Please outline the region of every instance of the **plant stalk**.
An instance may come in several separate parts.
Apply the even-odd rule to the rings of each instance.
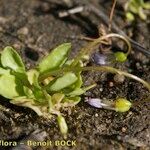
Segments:
[[[44,74],[39,77],[39,80],[42,81],[48,77],[54,75],[63,74],[61,73],[67,72],[74,71],[72,72],[85,71],[98,71],[109,72],[111,73],[123,75],[130,78],[135,80],[143,84],[149,91],[150,93],[150,83],[149,83],[138,77],[129,73],[122,71],[119,70],[112,67],[106,66],[90,66],[86,67],[67,67],[60,69]]]

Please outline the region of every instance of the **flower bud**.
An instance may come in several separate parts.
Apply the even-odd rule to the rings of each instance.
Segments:
[[[118,98],[115,102],[115,110],[119,112],[124,112],[128,111],[131,107],[132,106],[131,102],[123,98]]]
[[[58,124],[61,132],[64,136],[66,135],[68,131],[68,127],[64,117],[60,115],[57,117]]]
[[[127,58],[126,54],[122,52],[117,52],[115,53],[116,61],[121,62],[125,62]]]
[[[92,106],[98,108],[102,108],[107,106],[107,104],[103,103],[101,99],[97,98],[86,98],[85,101],[86,102]]]
[[[100,65],[108,65],[112,64],[112,61],[113,63],[116,59],[114,55],[113,54],[109,54],[105,55],[98,52],[96,54],[95,52],[92,56],[92,60],[95,64]]]

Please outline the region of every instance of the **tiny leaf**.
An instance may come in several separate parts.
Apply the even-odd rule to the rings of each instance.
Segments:
[[[0,75],[7,74],[11,73],[10,72],[9,70],[4,69],[0,67]]]
[[[29,98],[34,98],[34,97],[33,93],[31,89],[25,86],[23,86],[23,88],[24,92],[28,99]]]
[[[41,88],[38,82],[39,72],[37,70],[33,69],[32,69],[27,72],[28,80],[30,84],[35,86],[36,87],[40,89]]]
[[[60,93],[55,93],[54,95],[53,93],[52,100],[53,104],[55,104],[60,103],[65,96],[64,94]]]
[[[17,72],[19,71],[20,72],[25,71],[25,68],[21,58],[17,52],[11,47],[7,46],[9,47],[4,48],[4,49],[1,54],[1,62],[3,67],[9,68]]]
[[[23,91],[20,81],[15,78],[15,76],[9,74],[5,74],[5,75],[0,76],[0,95],[1,95],[6,98],[11,99],[18,96],[23,94]]]
[[[78,78],[78,79],[75,84],[75,88],[80,88],[81,87],[83,83],[81,73],[81,71],[80,71],[76,73],[76,75]],[[83,67],[83,63],[81,62],[80,61],[77,65],[77,66],[82,67]]]
[[[126,15],[127,20],[129,21],[133,21],[135,19],[134,15],[130,12],[127,12]]]
[[[35,88],[33,91],[33,93],[35,97],[37,102],[41,103],[45,103],[46,99],[45,100],[45,96],[43,92],[44,91],[42,91],[39,89]]]
[[[77,81],[77,79],[78,79],[74,73],[69,72],[65,74],[61,77],[56,80],[52,85],[50,84],[52,86],[48,87],[50,86],[47,86],[47,90],[52,91],[58,91],[63,89],[71,85]]]
[[[40,73],[48,72],[49,71],[59,67],[61,64],[62,66],[62,62],[67,59],[68,52],[69,52],[71,48],[71,44],[69,43],[66,43],[62,44],[54,49],[49,55],[44,58],[43,59],[39,64],[38,68],[39,68]]]
[[[85,93],[85,90],[81,89],[82,88],[78,88],[68,94],[68,96],[74,97],[75,96],[81,95],[81,94]]]

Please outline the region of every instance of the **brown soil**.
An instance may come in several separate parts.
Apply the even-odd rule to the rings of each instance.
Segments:
[[[86,96],[105,98],[113,99],[117,97],[126,97],[134,103],[137,102],[139,103],[129,111],[125,113],[117,113],[109,110],[97,109],[90,106],[84,102],[84,96],[82,101],[73,109],[71,110],[71,114],[64,112],[69,129],[68,140],[76,140],[76,146],[70,147],[55,146],[47,149],[57,149],[88,150],[92,149],[94,150],[101,149],[106,150],[139,149],[148,150],[150,146],[150,106],[149,102],[142,103],[142,100],[149,96],[149,92],[139,83],[135,81],[127,79],[121,84],[116,84],[113,79],[113,75],[109,74],[89,73],[84,73],[84,80],[87,82],[95,81],[98,85],[95,89],[86,93]],[[97,37],[98,33],[97,26],[101,23],[103,23],[100,18],[88,11],[62,19],[60,19],[57,15],[59,11],[67,9],[68,6],[64,5],[63,1],[43,0],[0,0],[0,48],[2,49],[8,45],[15,47],[24,59],[27,68],[31,68],[45,55],[49,52],[49,50],[64,42],[71,42],[73,46],[71,56],[75,56],[76,52],[87,42],[79,39],[80,35],[92,37]],[[38,130],[46,132],[47,136],[44,140],[59,141],[64,139],[59,132],[55,117],[50,120],[39,117],[30,109],[19,107],[12,105],[4,98],[0,97],[1,101],[0,114],[0,140],[20,141],[25,138],[29,139],[31,132]],[[132,33],[132,38],[138,42],[143,44],[143,46],[150,49],[149,40],[149,36],[150,32],[148,28],[149,23],[143,22],[139,20],[134,24],[128,25],[124,23],[122,12],[121,3],[117,6],[114,20],[119,23],[120,28],[124,30],[127,34]],[[117,67],[130,72],[150,82],[150,63],[149,58],[137,52],[131,54],[127,62],[123,65],[118,65]],[[98,7],[103,6],[105,10],[110,11],[111,1],[106,2],[101,0],[97,5]],[[86,5],[87,1],[81,1],[76,0],[71,5],[73,6]],[[113,82],[113,86],[111,87],[109,82]],[[8,149],[5,147],[1,147],[1,149]],[[96,3],[99,1],[97,0],[92,1]],[[33,137],[38,139],[35,134]]]

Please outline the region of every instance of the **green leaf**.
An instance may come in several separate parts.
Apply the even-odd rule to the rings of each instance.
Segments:
[[[48,111],[50,114],[53,110],[53,104],[51,95],[48,94],[46,90],[43,90],[43,94],[45,95],[46,100],[48,103]]]
[[[82,88],[78,88],[76,89],[67,95],[72,97],[76,96],[81,95],[85,93],[85,90],[81,89]]]
[[[0,67],[0,75],[7,74],[11,73],[10,72],[9,70],[4,69]]]
[[[4,48],[4,49],[1,54],[1,62],[3,67],[9,68],[17,72],[21,72],[25,71],[25,67],[20,56],[19,55],[13,48],[8,46],[9,47]]]
[[[50,91],[58,91],[63,89],[71,85],[76,82],[78,78],[77,77],[74,73],[69,72],[65,74],[61,77],[56,80],[50,87],[48,86],[47,85],[47,90]]]
[[[126,15],[127,20],[129,21],[133,21],[135,19],[134,15],[130,12],[127,12]]]
[[[81,71],[77,72],[76,74],[78,78],[78,79],[75,84],[75,88],[80,88],[81,87],[83,83],[81,73]],[[77,66],[82,67],[83,67],[83,63],[80,61],[77,65]]]
[[[80,88],[81,87],[83,83],[82,79],[81,72],[80,72],[76,73],[76,74],[78,78],[78,79],[75,84],[75,88]]]
[[[32,69],[27,72],[28,80],[31,85],[33,85],[38,88],[41,89],[41,88],[38,81],[39,73],[36,69]]]
[[[142,4],[143,8],[146,9],[150,9],[150,2],[146,2]]]
[[[57,104],[60,103],[65,96],[64,94],[60,93],[55,93],[54,95],[53,93],[52,100],[53,104]]]
[[[81,87],[83,83],[81,73],[81,71],[76,72],[75,74],[77,77],[78,78],[76,82],[71,86],[67,89],[64,89],[64,93],[70,93],[71,91]],[[72,60],[70,60],[66,62],[65,65],[67,66],[72,65],[70,64],[74,61]],[[77,63],[79,64],[76,65],[76,67],[83,67],[83,63],[81,61]]]
[[[68,94],[65,95],[72,97],[77,96],[84,94],[87,90],[88,90],[96,86],[96,84],[92,84],[92,85],[85,87],[81,89],[82,88],[77,88],[73,91]]]
[[[45,96],[42,90],[34,88],[33,91],[33,93],[37,102],[41,103],[45,103],[46,101]]]
[[[11,99],[15,97],[19,96],[23,94],[23,88],[19,80],[15,78],[16,77],[10,74],[6,74],[1,76],[0,77],[0,88],[1,86],[0,91],[0,95],[1,95],[6,98]]]
[[[66,43],[62,44],[54,49],[49,55],[44,58],[43,59],[39,64],[38,68],[40,72],[40,73],[44,73],[50,71],[59,67],[64,61],[65,60],[67,59],[68,52],[70,51],[71,47],[71,43]]]
[[[2,67],[1,60],[1,50],[0,53],[0,67]]]
[[[78,96],[71,98],[71,99],[74,103],[75,105],[79,103],[81,101],[81,97],[76,97]]]
[[[142,7],[140,7],[138,13],[139,17],[144,20],[148,19],[147,18],[146,13],[145,15],[144,11]]]
[[[24,92],[28,99],[29,98],[34,98],[34,97],[33,93],[31,89],[25,86],[23,86],[23,88]]]
[[[18,78],[21,82],[22,80],[22,84],[25,85],[30,85],[30,83],[29,83],[27,75],[25,71],[23,72],[18,72],[12,71],[11,74],[15,76],[17,77],[15,78]]]

